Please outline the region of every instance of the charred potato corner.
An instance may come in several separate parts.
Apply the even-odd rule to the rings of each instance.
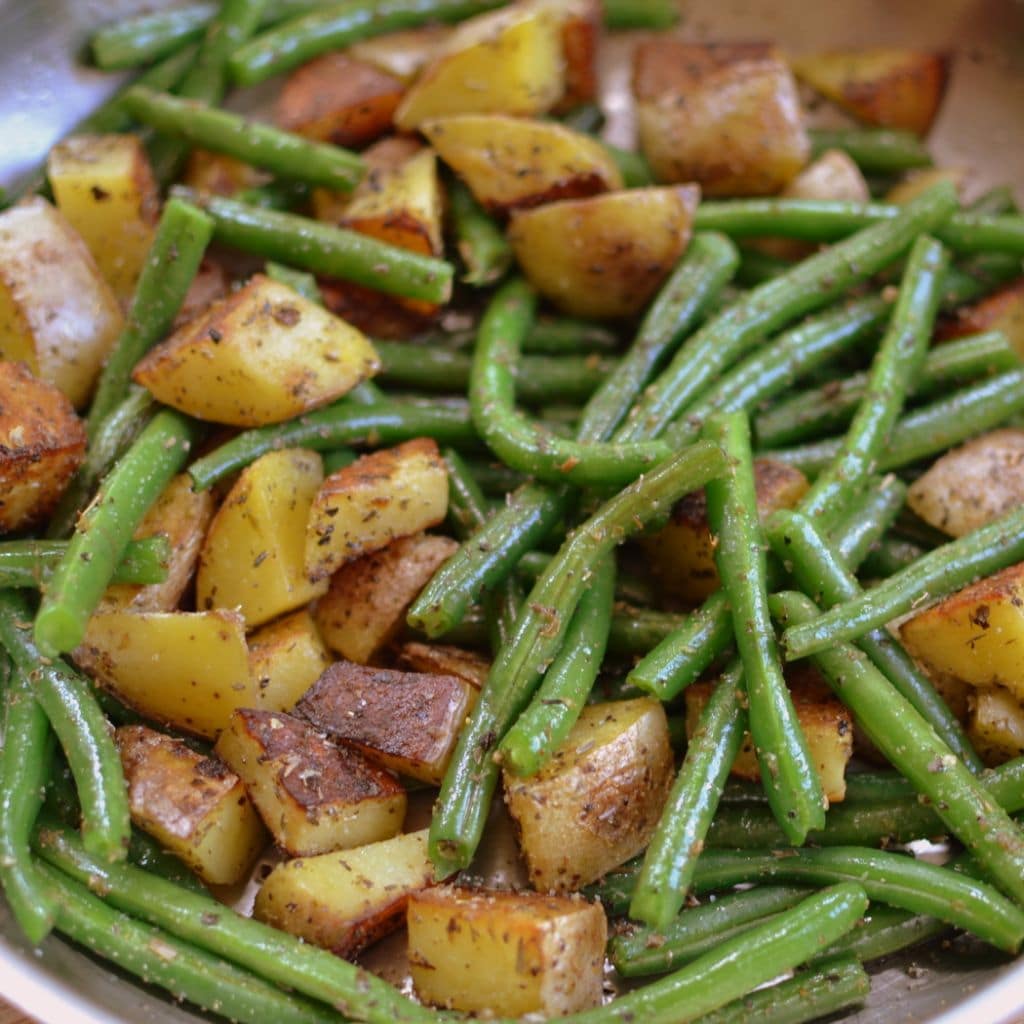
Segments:
[[[704,41],[674,30],[676,5],[658,0],[354,0],[338,7],[227,0],[97,26],[90,59],[136,76],[49,153],[41,178],[0,210],[0,688],[0,884],[12,915],[33,945],[54,931],[208,1013],[244,1023],[501,1019],[656,1022],[829,1019],[866,999],[874,960],[929,940],[964,933],[995,958],[1019,953],[1024,932],[1024,584],[1024,224],[1010,187],[973,195],[968,168],[934,167],[926,136],[942,105],[949,55],[887,48],[787,54],[771,40]],[[599,58],[609,32],[638,27],[630,70],[637,145],[620,149],[603,135]],[[230,92],[277,76],[279,91],[248,118]]]

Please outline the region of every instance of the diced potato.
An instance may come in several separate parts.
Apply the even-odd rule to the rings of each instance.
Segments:
[[[243,620],[238,613],[220,610],[194,613],[167,613],[116,611],[94,614],[88,625],[85,640],[74,652],[75,663],[126,703],[147,718],[176,727],[187,733],[213,739],[226,725],[233,709],[256,705],[255,685],[250,678]]]
[[[361,147],[385,134],[391,127],[392,117],[405,92],[405,85],[401,79],[373,65],[354,58],[347,53],[334,52],[323,55],[303,65],[290,75],[283,86],[276,105],[276,121],[283,128],[315,140],[329,142],[342,147]]]
[[[332,659],[319,633],[312,615],[308,609],[303,609],[267,624],[251,634],[248,641],[250,673],[255,683],[258,707],[268,711],[290,712],[299,699],[331,664]]]
[[[908,177],[891,188],[885,196],[885,201],[902,206],[940,182],[947,181],[953,184],[961,194],[969,175],[969,170],[965,167],[946,167],[925,169],[911,173]]]
[[[1024,754],[1024,709],[1019,701],[1002,688],[976,689],[970,699],[970,715],[967,728],[968,736],[978,753],[988,765],[994,766]]]
[[[402,925],[409,896],[433,884],[435,872],[427,850],[427,829],[354,849],[294,860],[278,865],[268,876],[256,898],[254,913],[255,918],[343,956],[350,956]]]
[[[706,196],[769,195],[779,192],[805,165],[810,151],[795,81],[788,67],[773,46],[756,43],[697,44],[663,37],[640,45],[635,52],[633,86],[636,98],[640,146],[658,179],[667,182],[698,182]]]
[[[323,405],[343,395],[379,370],[379,360],[369,340],[359,331],[283,285],[258,273],[243,287],[212,307],[150,351],[136,367],[132,379],[149,389],[159,401],[199,418],[242,427],[258,426],[283,421]]]
[[[124,307],[130,302],[153,240],[160,205],[158,188],[145,150],[139,137],[132,134],[73,135],[56,144],[49,152],[47,174],[58,208],[88,247],[100,271]]]
[[[34,197],[0,213],[0,358],[25,362],[33,374],[57,386],[77,409],[87,404],[105,356],[121,332],[124,321],[117,298],[101,274],[86,245],[59,212],[41,197]]]
[[[515,822],[531,885],[541,891],[573,891],[599,878],[645,848],[663,811],[674,770],[666,717],[660,702],[647,698],[587,706],[563,744],[555,752],[550,762],[533,777],[523,779],[504,772],[505,802]]]
[[[443,160],[464,180],[479,202],[493,212],[500,213],[536,206],[559,199],[580,198],[622,187],[622,177],[615,162],[600,142],[555,122],[518,118],[500,114],[466,114],[433,119],[423,123],[421,129]]]
[[[173,323],[173,329],[178,329],[207,310],[215,302],[225,297],[228,289],[227,275],[221,266],[209,259],[204,258],[185,296],[180,309]]]
[[[435,53],[396,111],[394,121],[401,131],[412,131],[430,118],[456,113],[503,113],[530,116],[548,112],[563,96],[565,89],[565,68],[562,47],[562,19],[548,8],[514,4],[503,9],[475,17],[461,23]]]
[[[411,671],[456,676],[479,690],[485,682],[490,670],[490,662],[475,652],[449,645],[409,642],[402,645],[397,654],[397,662],[399,666]]]
[[[84,459],[86,446],[85,429],[67,398],[56,386],[34,376],[22,362],[0,361],[0,533],[21,529],[45,520],[54,509],[67,485]]]
[[[310,582],[304,571],[307,522],[314,499],[323,481],[322,460],[317,453],[302,449],[284,449],[265,453],[242,472],[212,521],[202,548],[196,584],[196,602],[199,609],[226,608],[238,609],[250,628],[304,605],[326,591],[326,584]]]
[[[453,30],[448,26],[439,24],[429,24],[418,28],[370,37],[352,44],[346,52],[355,59],[372,65],[406,83],[414,79],[439,48],[447,41]]]
[[[569,111],[582,104],[594,101],[598,94],[598,50],[602,32],[603,10],[600,0],[532,0],[536,4],[550,8],[562,19],[561,36],[562,49],[565,66],[565,87],[563,96],[554,109],[556,113]]]
[[[930,675],[951,677],[976,687],[1004,687],[1018,700],[1024,699],[1024,675],[1021,671],[1019,653],[1024,647],[1024,563],[1019,563],[968,586],[915,614],[900,626],[900,636],[907,649],[926,669]]]
[[[878,127],[907,130],[922,135],[927,134],[939,109],[947,81],[949,62],[944,54],[906,49],[876,48],[870,49],[828,52],[803,56],[790,61],[794,71],[801,80],[864,123]]]
[[[508,236],[523,271],[535,288],[564,312],[575,316],[599,318],[632,316],[641,311],[666,278],[686,248],[699,195],[695,187],[683,186],[667,188],[646,188],[607,193],[585,199],[560,201],[512,214]]]
[[[796,714],[807,741],[810,756],[817,769],[825,796],[831,804],[843,801],[846,789],[845,771],[853,750],[854,731],[852,718],[843,704],[832,695],[823,682],[798,676],[791,681],[790,690]],[[697,728],[701,713],[711,694],[714,684],[698,683],[686,688],[686,730],[689,737]],[[735,777],[756,781],[760,780],[760,771],[753,742],[748,731],[732,768]]]
[[[420,438],[363,457],[328,477],[319,490],[311,508],[307,530],[305,564],[310,580],[321,580],[346,563],[383,547],[399,537],[411,535],[442,522],[447,512],[448,490],[447,470],[433,439]]]
[[[232,885],[245,879],[267,841],[267,834],[238,776],[219,760],[194,752],[184,742],[142,726],[118,727],[115,736],[126,780],[132,821],[195,871],[207,884]]]
[[[963,536],[1024,503],[1024,429],[1002,428],[973,439],[939,457],[933,465],[912,484],[908,491],[907,504],[925,522],[954,537]]]
[[[601,904],[561,896],[443,887],[414,894],[408,902],[409,965],[418,998],[430,1004],[465,1012],[516,1018],[529,1014],[551,1019],[601,1005],[607,923]]]
[[[964,336],[982,331],[1001,330],[1013,345],[1017,353],[1024,359],[1024,278],[1019,278],[971,306],[958,310],[955,316],[943,328],[940,333],[943,339]]]
[[[642,538],[641,544],[648,557],[648,564],[665,591],[685,601],[696,604],[702,601],[721,586],[714,560],[714,543],[708,522],[705,491],[701,490],[685,496],[674,506],[669,523],[656,532]],[[808,480],[799,470],[784,463],[759,457],[754,464],[759,516],[763,519],[778,509],[794,507],[808,489]]]
[[[260,710],[241,709],[234,712],[214,751],[240,778],[277,844],[293,856],[310,856],[388,839],[400,833],[406,812],[406,791],[389,772],[377,767],[357,752],[334,744],[308,724],[287,714]]]
[[[192,149],[183,174],[183,184],[201,193],[228,196],[232,196],[239,191],[264,185],[271,180],[271,175],[250,164],[229,155],[202,149]]]
[[[330,666],[299,702],[295,711],[332,737],[357,748],[372,760],[400,774],[435,785],[442,781],[458,736],[477,691],[456,676],[415,673],[370,668],[343,661]]]
[[[170,549],[166,580],[161,583],[144,585],[116,584],[108,587],[100,604],[99,611],[127,610],[157,612],[171,612],[177,609],[195,571],[202,545],[214,513],[214,499],[209,491],[199,492],[192,490],[190,477],[185,473],[174,478],[150,508],[135,531],[134,538],[139,539],[163,535],[168,541]]]
[[[393,541],[385,548],[347,563],[332,576],[329,588],[317,605],[316,621],[328,646],[346,659],[361,664],[371,663],[404,628],[406,611],[436,571],[458,548],[458,544],[449,538],[433,535],[418,534]]]

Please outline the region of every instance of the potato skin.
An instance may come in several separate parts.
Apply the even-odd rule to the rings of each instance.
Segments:
[[[485,682],[490,670],[490,662],[476,652],[449,645],[432,643],[428,644],[413,641],[404,644],[397,650],[397,665],[410,671],[456,676],[479,690]]]

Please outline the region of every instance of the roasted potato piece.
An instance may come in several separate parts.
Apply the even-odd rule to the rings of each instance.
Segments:
[[[0,532],[18,530],[45,520],[56,506],[65,488],[84,459],[86,447],[85,429],[66,396],[54,385],[36,377],[20,362],[0,361]]]
[[[523,779],[504,772],[505,802],[515,822],[531,885],[542,891],[574,891],[607,873],[642,850],[647,844],[660,817],[671,785],[674,767],[664,710],[656,700],[639,699],[587,706],[563,744],[555,752],[550,762],[535,776]]]
[[[793,59],[791,63],[794,72],[802,81],[864,123],[880,127],[906,130],[921,135],[927,134],[939,109],[947,81],[949,64],[947,55],[910,49],[876,48],[813,54]]]
[[[137,539],[163,535],[171,546],[166,579],[163,583],[145,585],[117,584],[108,587],[99,606],[99,611],[127,610],[157,612],[171,612],[177,609],[196,569],[201,548],[214,512],[214,499],[209,491],[199,492],[192,490],[190,476],[181,473],[173,479],[147,512],[133,535]]]
[[[186,186],[201,193],[230,196],[242,190],[267,184],[272,178],[269,174],[252,165],[231,156],[202,149],[192,149],[183,173],[183,181]]]
[[[553,1018],[600,1005],[607,926],[602,905],[560,896],[470,889],[446,886],[413,894],[408,904],[409,965],[418,998],[430,1004],[465,1012],[516,1018],[529,1014]]]
[[[401,131],[413,131],[429,118],[460,113],[503,113],[530,116],[548,112],[562,97],[565,90],[565,66],[562,48],[562,18],[548,7],[513,4],[503,9],[475,17],[459,24],[430,60],[395,112],[394,122]]]
[[[319,633],[312,615],[308,609],[303,609],[268,624],[251,634],[248,640],[250,673],[255,683],[258,707],[268,711],[291,711],[299,699],[331,664],[332,659]]]
[[[228,282],[226,273],[220,265],[208,259],[204,258],[187,292],[172,327],[176,330],[204,312],[215,302],[223,298],[227,294]]]
[[[555,122],[517,118],[499,114],[468,114],[427,120],[420,128],[441,157],[466,183],[478,201],[493,213],[503,214],[515,209],[525,209],[560,199],[581,198],[623,187],[622,177],[614,161],[600,142]]]
[[[790,690],[797,716],[806,738],[811,758],[817,768],[824,793],[831,804],[843,801],[846,789],[845,776],[846,766],[852,756],[854,735],[852,718],[842,703],[834,697],[822,681],[796,675],[791,681]],[[703,709],[710,697],[714,684],[698,683],[686,688],[686,729],[688,737],[696,730]],[[732,769],[733,776],[755,781],[760,779],[760,771],[753,742],[748,731]]]
[[[563,96],[554,109],[556,113],[569,111],[582,104],[594,101],[598,93],[598,72],[597,65],[598,49],[602,31],[603,9],[599,0],[533,0],[540,5],[550,7],[562,19],[561,38],[565,69],[565,84]]]
[[[310,582],[304,570],[307,523],[313,501],[324,479],[320,455],[304,449],[283,449],[263,455],[242,472],[210,524],[201,552],[196,584],[196,604],[200,609],[237,608],[250,628],[307,604],[326,590],[326,584]]]
[[[446,515],[448,496],[448,474],[433,439],[420,438],[363,457],[328,477],[314,498],[307,527],[305,565],[310,580],[321,580],[348,562],[386,546],[397,538],[410,535],[440,523]]]
[[[706,196],[769,195],[779,192],[805,165],[810,151],[795,81],[788,67],[772,45],[755,43],[697,44],[663,37],[640,45],[634,55],[633,89],[636,97],[640,147],[658,179],[667,182],[698,182]]]
[[[476,692],[472,686],[456,676],[403,672],[387,669],[374,669],[343,661],[330,666],[296,706],[296,714],[309,720],[319,729],[363,752],[368,758],[400,774],[439,786]]]
[[[131,134],[73,135],[56,144],[48,155],[47,175],[58,208],[88,247],[100,271],[123,306],[130,302],[153,240],[160,205],[158,188],[144,147],[139,137]]]
[[[219,302],[149,352],[135,368],[132,379],[149,389],[162,402],[201,419],[243,427],[258,426],[286,420],[336,399],[378,371],[380,364],[371,342],[359,331],[287,287],[258,273],[242,288]]]
[[[393,115],[405,92],[405,85],[401,79],[378,68],[339,51],[323,55],[301,66],[288,77],[278,98],[275,117],[280,127],[315,140],[330,142],[341,147],[362,147],[390,131]]]
[[[720,587],[720,583],[713,556],[714,542],[709,528],[705,492],[701,490],[685,496],[674,506],[669,523],[657,531],[642,538],[641,544],[648,557],[648,563],[663,589],[674,596],[691,603],[699,603]],[[763,520],[771,513],[782,508],[792,508],[808,489],[808,480],[798,469],[776,460],[757,458],[754,464],[759,514]]]
[[[538,291],[569,315],[594,318],[629,317],[641,311],[669,274],[688,244],[699,191],[689,186],[665,188],[646,188],[607,193],[585,199],[557,201],[534,209],[514,212],[507,233],[523,272]]]
[[[123,318],[117,298],[101,274],[86,245],[60,213],[44,199],[36,196],[0,213],[0,358],[25,362],[33,374],[55,385],[77,409],[87,404],[105,356],[122,330]]]
[[[451,34],[451,27],[439,24],[429,24],[418,28],[373,36],[355,43],[348,47],[346,52],[353,58],[371,65],[407,83],[414,79],[439,48],[444,44]]]
[[[418,534],[393,541],[385,548],[347,563],[332,576],[328,590],[317,604],[316,621],[328,646],[346,659],[361,664],[369,664],[404,629],[406,611],[434,573],[458,548],[458,544],[447,537]]]
[[[268,837],[239,777],[219,760],[194,752],[184,742],[140,725],[117,728],[115,737],[123,766],[133,824],[155,837],[164,848],[177,856],[207,883],[217,885],[234,885],[245,878],[265,845]]]
[[[926,168],[912,173],[889,190],[884,198],[886,202],[903,206],[939,182],[950,181],[962,195],[965,184],[969,176],[969,170],[964,167]]]
[[[976,304],[959,310],[939,331],[939,336],[944,340],[990,330],[1000,330],[1007,336],[1020,356],[1024,360],[1024,277],[1018,279],[994,292]]]
[[[988,765],[993,766],[1024,754],[1024,709],[1015,697],[1000,687],[975,690],[969,701],[970,711],[967,728],[968,736],[978,753]]]
[[[75,663],[123,701],[149,719],[177,727],[187,733],[213,739],[225,727],[233,709],[256,705],[255,683],[250,679],[243,621],[238,613],[221,610],[195,613],[167,613],[118,611],[96,613],[89,621],[84,642],[74,652]]]
[[[278,865],[267,878],[255,899],[255,918],[343,956],[350,956],[402,925],[409,896],[434,884],[434,869],[427,852],[427,829],[349,850],[294,860]]]
[[[900,637],[908,650],[933,676],[951,677],[976,687],[1004,687],[1019,701],[1024,699],[1024,675],[1021,671],[1018,655],[1024,645],[1024,563],[1019,563],[968,586],[915,614],[900,625]]]
[[[475,652],[449,645],[409,642],[402,645],[397,654],[397,662],[400,667],[413,671],[445,675],[453,675],[465,681],[478,690],[482,687],[487,678],[490,668],[490,662]]]
[[[401,831],[406,809],[406,792],[391,774],[376,766],[357,752],[334,744],[306,722],[286,714],[262,710],[240,709],[233,713],[215,748],[216,754],[238,775],[278,845],[294,856],[308,856],[361,846],[393,837]]]

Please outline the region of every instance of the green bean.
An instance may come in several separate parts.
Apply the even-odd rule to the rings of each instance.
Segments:
[[[625,977],[635,977],[667,972],[680,963],[686,962],[714,948],[723,940],[741,932],[759,920],[795,906],[808,895],[808,889],[782,886],[758,886],[749,889],[726,894],[696,907],[688,907],[660,928],[641,926],[614,935],[609,942],[608,954],[618,973]]]
[[[127,395],[132,370],[145,353],[168,333],[197,271],[213,232],[213,223],[204,213],[187,203],[172,198],[165,204],[158,227],[133,296],[125,326],[107,360],[100,375],[86,425],[89,441],[94,441],[106,420]]]
[[[609,652],[616,655],[631,657],[646,654],[673,632],[683,626],[688,620],[688,616],[677,613],[625,607],[617,610],[613,616],[609,639]],[[725,630],[731,630],[731,620],[727,620]],[[731,631],[727,634],[731,640]]]
[[[219,242],[293,267],[347,280],[390,294],[445,304],[450,297],[453,268],[448,263],[385,243],[365,235],[289,213],[251,207],[231,199],[213,196],[198,197],[189,190],[176,187],[173,192],[197,203],[215,222],[214,236]]]
[[[53,927],[58,908],[47,892],[30,855],[30,836],[43,801],[47,773],[52,756],[53,738],[47,717],[35,699],[27,675],[19,669],[13,672],[0,702],[3,706],[3,729],[0,750],[0,885],[14,917],[24,934],[33,945],[39,945]]]
[[[873,361],[867,380],[864,397],[857,409],[838,456],[816,479],[798,507],[812,519],[826,521],[842,515],[848,503],[861,487],[867,475],[872,472],[899,416],[910,381],[915,378],[925,357],[936,314],[948,257],[943,247],[928,235],[923,235],[914,243],[906,265],[897,301],[884,338]]]
[[[823,827],[825,802],[818,773],[812,761],[782,671],[767,602],[767,570],[763,535],[757,516],[757,505],[747,417],[741,412],[714,415],[704,427],[703,438],[721,444],[732,463],[730,474],[707,485],[708,520],[716,540],[714,556],[722,586],[731,605],[735,642],[742,660],[746,685],[750,730],[770,806],[787,837],[795,844],[802,843],[808,831]]]
[[[42,866],[39,870],[44,879],[48,896],[58,903],[57,929],[79,944],[147,982],[169,991],[172,996],[236,1021],[260,1024],[269,1018],[287,1024],[328,1024],[337,1020],[337,1014],[328,1007],[284,992],[249,972],[233,966],[170,935],[113,910],[86,888],[52,867]]]
[[[82,514],[64,557],[51,574],[35,623],[34,637],[43,654],[49,657],[74,649],[84,638],[86,624],[122,558],[143,515],[188,458],[190,447],[199,435],[199,426],[173,410],[164,410],[157,414],[105,479],[93,504]]]
[[[959,722],[935,687],[895,638],[883,627],[866,632],[858,641],[858,646],[935,732],[942,742],[974,772],[980,771],[983,766]],[[849,600],[863,593],[855,577],[841,562],[820,535],[815,525],[807,515],[783,510],[772,516],[767,529],[769,539],[777,554],[787,560],[798,583],[808,594],[830,606]]]
[[[670,0],[602,0],[605,26],[610,29],[664,29],[673,27],[679,21],[679,11],[677,5]]]
[[[105,903],[163,929],[184,941],[248,969],[263,978],[329,1004],[349,1018],[384,1023],[409,1020],[436,1020],[436,1014],[419,1006],[370,972],[279,930],[240,915],[212,897],[185,892],[179,886],[127,864],[111,865],[89,855],[73,832],[39,828],[32,842],[41,858],[78,881],[102,892]]]
[[[873,904],[862,923],[835,942],[824,951],[822,958],[849,955],[865,962],[881,958],[936,937],[949,930],[948,925],[939,919],[925,915],[914,914],[897,908]]]
[[[684,1024],[725,1005],[806,960],[853,928],[868,904],[863,889],[854,883],[843,883],[808,897],[803,902],[727,941],[672,974],[625,995],[605,1007],[576,1013],[565,1019],[576,1024],[608,1024],[641,1020],[648,1024]]]
[[[940,183],[902,208],[894,220],[870,228],[796,265],[791,271],[748,292],[707,323],[689,339],[634,410],[628,423],[616,436],[616,440],[629,440],[638,435],[656,437],[713,382],[723,369],[760,343],[764,337],[800,316],[824,306],[852,286],[899,257],[922,231],[932,230],[947,219],[956,206],[956,192],[949,183]]]
[[[322,296],[314,275],[269,260],[266,264],[266,272],[268,277],[291,288],[308,301],[322,304]]]
[[[837,555],[845,565],[855,567],[861,564],[877,541],[890,526],[903,507],[907,488],[899,479],[890,474],[878,480],[871,482],[853,499],[848,507],[846,520],[830,537]]]
[[[562,124],[566,127],[585,134],[598,134],[605,124],[605,115],[600,105],[594,102],[580,104],[560,118]]]
[[[305,205],[309,198],[311,190],[307,184],[298,181],[286,180],[273,180],[262,185],[255,185],[233,193],[232,198],[239,202],[264,209],[286,211],[291,211],[298,207]]]
[[[775,446],[791,444],[844,428],[865,396],[868,374],[857,373],[796,395],[761,414],[755,421],[755,433],[760,445]],[[1005,336],[999,330],[970,336],[933,348],[927,353],[919,374],[909,384],[909,393],[916,396],[933,394],[950,382],[961,383],[1014,369],[1020,366],[1021,358]]]
[[[797,1024],[830,1016],[863,1001],[870,991],[871,981],[857,960],[850,958],[837,958],[770,987],[760,989],[741,999],[701,1018],[698,1024]]]
[[[885,578],[907,567],[929,550],[911,541],[894,536],[881,538],[869,553],[862,565],[862,574],[869,578]]]
[[[607,328],[599,324],[567,317],[556,318],[540,316],[534,321],[523,341],[523,352],[554,355],[601,352],[613,352],[619,348],[619,337]],[[472,331],[470,341],[475,344],[475,331]]]
[[[658,929],[667,928],[685,901],[697,860],[716,811],[721,792],[734,761],[740,750],[747,725],[743,663],[735,659],[723,674],[702,712],[696,731],[689,739],[684,760],[646,852],[630,906],[629,916]]]
[[[742,257],[736,276],[737,283],[745,287],[753,287],[774,279],[791,270],[795,261],[769,254],[757,249],[747,248],[741,248]]]
[[[944,312],[955,311],[961,306],[981,298],[1020,275],[1021,271],[1021,257],[1005,253],[982,253],[952,266],[947,273],[942,307]]]
[[[845,130],[811,130],[812,157],[817,157],[829,150],[837,149],[846,153],[863,172],[871,174],[887,174],[931,166],[933,162],[930,154],[919,137],[910,132],[887,129],[851,129]]]
[[[344,192],[351,192],[365,173],[364,163],[356,154],[337,146],[313,141],[292,133],[215,108],[196,100],[188,100],[135,85],[125,93],[124,100],[128,112],[137,120],[161,133],[216,152],[225,154],[283,177]]]
[[[996,216],[1018,212],[1016,200],[1013,190],[1009,185],[1000,185],[990,189],[972,203],[967,208],[970,213],[988,216]]]
[[[447,22],[458,21],[498,6],[497,0],[349,0],[333,5],[325,6],[264,33],[234,51],[230,63],[232,75],[237,84],[247,86],[256,84],[272,76],[291,69],[323,53],[341,49],[363,39],[390,32],[417,27],[432,21]]]
[[[1024,370],[1013,370],[982,381],[907,413],[897,421],[886,448],[881,454],[876,468],[881,471],[896,469],[938,454],[976,435],[998,426],[1010,417],[1024,410]],[[780,460],[797,467],[812,477],[819,473],[836,458],[842,443],[840,437],[789,448],[759,450],[759,455]]]
[[[526,709],[520,714],[499,745],[495,756],[506,770],[517,776],[532,776],[542,769],[561,745],[578,719],[598,675],[606,650],[612,614],[616,575],[614,557],[608,556],[595,564],[587,589],[581,597],[567,629],[562,647],[544,674],[542,683]]]
[[[483,287],[494,284],[504,277],[512,262],[512,249],[501,229],[476,200],[468,188],[458,179],[450,179],[447,191],[452,225],[456,240],[456,246],[465,269],[461,280],[475,287]]]
[[[929,552],[908,568],[890,577],[872,589],[839,604],[806,622],[787,629],[783,641],[787,657],[793,659],[821,651],[829,645],[854,639],[910,611],[926,597],[930,600],[941,598],[974,581],[1024,559],[1024,508],[1017,508],[971,532]]]
[[[68,542],[26,539],[13,541],[0,542],[0,588],[24,588],[39,589],[44,586],[49,575],[66,553]],[[160,583],[166,579],[170,548],[165,536],[155,536],[131,542],[111,579],[111,583],[151,584]]]
[[[814,656],[815,663],[877,749],[929,800],[936,814],[982,866],[988,879],[1019,901],[1024,897],[1024,834],[985,788],[914,707],[870,662],[865,654],[857,648],[840,643]],[[793,625],[812,620],[817,607],[805,596],[788,593],[774,597],[773,610]]]
[[[639,152],[623,149],[608,143],[603,143],[604,148],[615,163],[622,177],[624,188],[642,188],[654,185],[656,181],[654,174],[645,156]]]
[[[517,621],[513,641],[499,652],[473,712],[460,736],[442,787],[430,832],[429,850],[439,877],[468,865],[480,839],[499,769],[490,754],[534,692],[541,675],[561,647],[567,627],[581,595],[591,582],[592,567],[635,531],[663,513],[677,497],[701,485],[723,469],[724,455],[713,443],[699,443],[673,456],[600,507],[590,518],[570,534],[528,596]]]
[[[60,659],[45,660],[31,638],[31,611],[23,595],[15,591],[0,591],[0,641],[18,670],[28,677],[34,695],[49,721],[67,758],[73,774],[83,809],[83,837],[88,850],[110,860],[124,858],[130,829],[129,811],[120,758],[109,733],[106,721],[86,680],[73,671]]]

